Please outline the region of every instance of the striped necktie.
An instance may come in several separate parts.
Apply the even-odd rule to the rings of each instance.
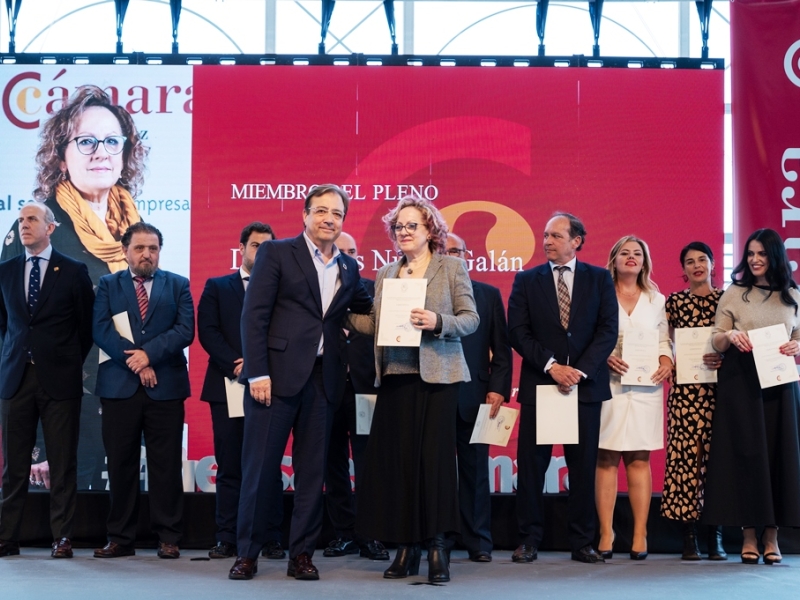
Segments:
[[[136,282],[136,294],[142,321],[144,321],[148,308],[148,296],[144,284],[149,278],[137,276],[132,279]]]

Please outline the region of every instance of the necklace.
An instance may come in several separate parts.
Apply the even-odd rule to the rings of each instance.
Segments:
[[[639,294],[641,290],[637,289],[636,291],[631,293],[625,292],[618,288],[618,293],[623,296],[633,297],[638,295]]]
[[[410,266],[410,262],[407,262],[408,266],[406,270],[407,274],[411,275],[414,271],[414,269]],[[430,254],[424,262],[423,262],[419,268],[426,267],[430,261]]]

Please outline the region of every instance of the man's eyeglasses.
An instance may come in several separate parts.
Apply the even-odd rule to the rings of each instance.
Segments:
[[[99,140],[92,136],[78,136],[67,142],[69,143],[74,141],[79,152],[84,155],[91,155],[96,152],[100,143],[102,143],[107,153],[111,155],[118,155],[123,151],[127,136],[110,136],[102,140]]]
[[[336,220],[341,222],[344,218],[344,213],[338,210],[330,210],[324,207],[312,207],[308,209],[308,212],[314,216],[319,218],[323,218],[330,214]]]
[[[397,236],[402,233],[404,229],[409,233],[413,234],[421,224],[413,222],[409,222],[411,223],[403,224],[397,223],[391,227]]]
[[[456,257],[460,257],[466,254],[467,251],[465,249],[457,248],[453,247],[455,248],[451,248],[447,249],[446,253],[449,255]]]

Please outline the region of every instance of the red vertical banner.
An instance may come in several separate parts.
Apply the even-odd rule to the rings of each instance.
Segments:
[[[800,0],[735,0],[731,3],[732,91],[734,181],[734,263],[738,261],[744,241],[752,231],[765,227],[773,228],[782,235],[795,271],[800,260],[800,118],[798,111],[800,105]]]

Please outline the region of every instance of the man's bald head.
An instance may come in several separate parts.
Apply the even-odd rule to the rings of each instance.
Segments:
[[[448,232],[446,244],[446,253],[452,256],[466,260],[466,255],[467,249],[465,241],[459,236]]]
[[[354,258],[356,258],[358,253],[355,239],[349,234],[343,231],[336,240],[336,245],[341,253],[345,254]]]

